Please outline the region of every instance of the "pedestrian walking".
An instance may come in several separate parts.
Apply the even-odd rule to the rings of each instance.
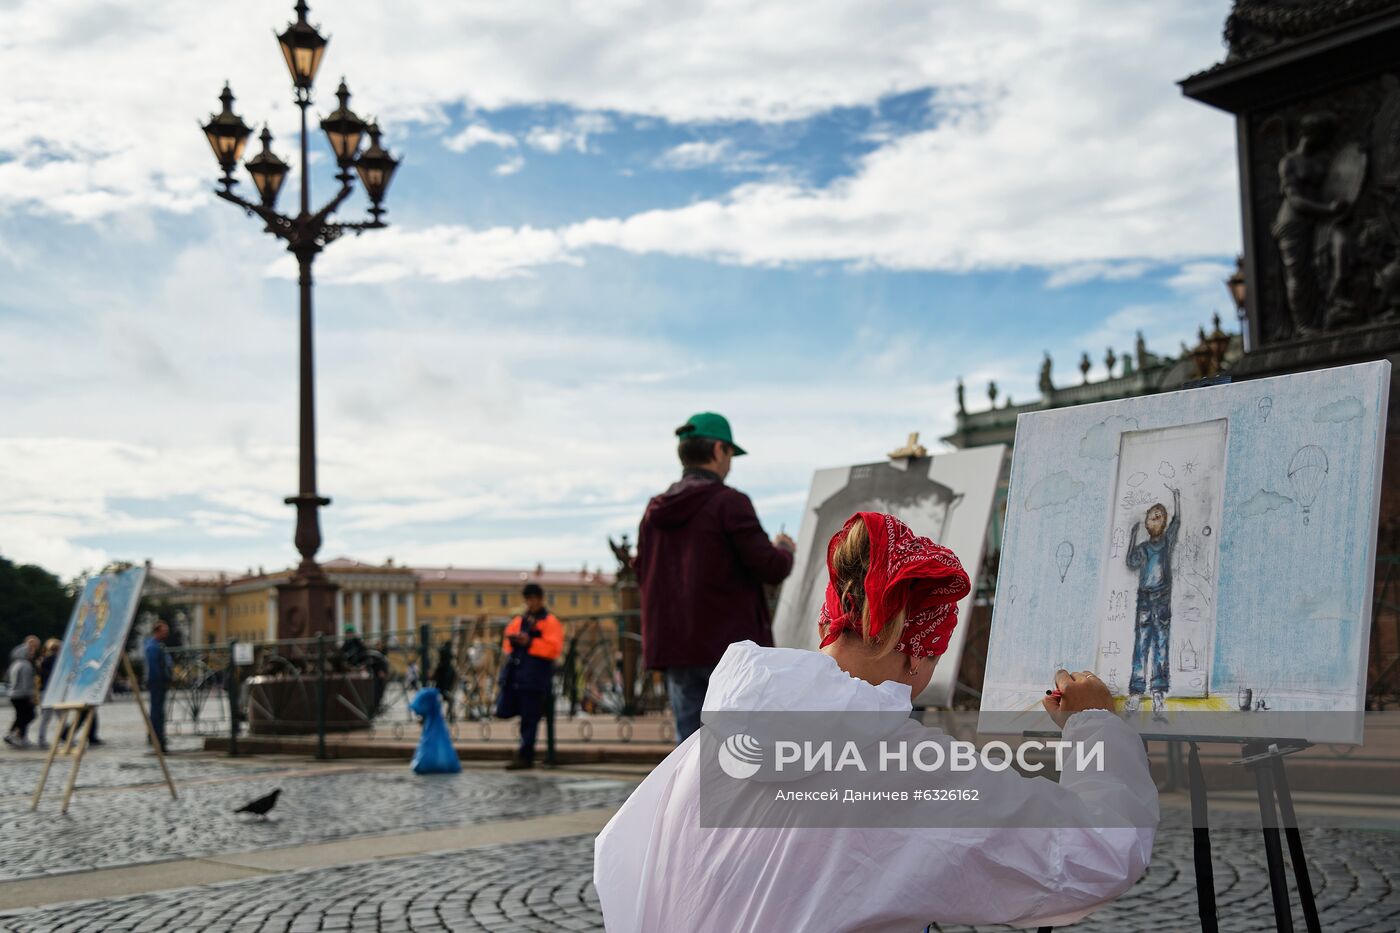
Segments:
[[[158,621],[145,641],[143,649],[150,702],[150,717],[152,729],[161,752],[167,752],[165,730],[165,698],[172,675],[171,662],[163,647],[169,633],[168,625],[162,621]]]
[[[52,679],[62,645],[61,639],[51,638],[43,644],[43,653],[38,666],[38,680],[36,697],[41,699]],[[43,707],[39,712],[39,721],[38,744],[40,748],[47,748],[47,729],[56,712],[53,708]]]
[[[511,620],[505,629],[503,650],[505,655],[499,677],[500,692],[497,703],[496,717],[506,719],[519,716],[521,742],[514,759],[507,766],[508,771],[533,768],[538,723],[546,702],[552,701],[552,684],[555,660],[562,653],[564,641],[563,624],[546,608],[543,589],[537,583],[529,583],[522,589],[527,611]]]
[[[446,718],[449,723],[455,722],[453,694],[457,681],[457,675],[453,658],[451,642],[447,641],[440,646],[437,661],[432,673],[433,686],[437,688],[445,710]]]
[[[35,717],[36,671],[33,661],[40,644],[37,636],[29,635],[22,643],[12,650],[7,678],[11,703],[15,711],[15,718],[9,731],[4,738],[5,743],[11,747],[26,748],[30,746],[27,734],[28,727]]]
[[[677,430],[678,454],[683,470],[681,479],[649,502],[639,529],[635,567],[641,588],[643,658],[647,668],[664,670],[679,743],[700,727],[700,713],[711,673],[731,643],[748,640],[764,646],[772,646],[771,618],[764,586],[781,583],[792,571],[794,540],[782,533],[770,542],[747,495],[725,484],[734,457],[747,453],[734,442],[728,420],[716,413],[695,414]]]

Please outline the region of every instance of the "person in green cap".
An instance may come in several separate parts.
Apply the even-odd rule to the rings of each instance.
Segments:
[[[761,526],[749,496],[724,484],[734,457],[747,453],[734,442],[728,419],[714,412],[696,413],[676,430],[682,478],[650,501],[640,524],[635,565],[641,591],[643,657],[648,669],[664,670],[679,743],[697,730],[710,674],[730,644],[748,639],[762,646],[772,646],[771,621],[763,586],[778,584],[792,572],[794,541],[784,533],[771,540]]]

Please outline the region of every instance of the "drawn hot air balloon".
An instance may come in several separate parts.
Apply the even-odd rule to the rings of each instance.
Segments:
[[[1290,462],[1288,476],[1296,500],[1302,507],[1304,525],[1308,524],[1311,505],[1320,491],[1329,471],[1329,463],[1325,451],[1313,444],[1299,449]]]
[[[1267,422],[1273,406],[1273,399],[1269,396],[1265,396],[1258,401],[1258,410],[1263,421]]]
[[[1069,568],[1072,562],[1074,555],[1074,548],[1071,542],[1067,541],[1062,541],[1057,548],[1056,553],[1056,560],[1060,575],[1061,582],[1064,582]]]

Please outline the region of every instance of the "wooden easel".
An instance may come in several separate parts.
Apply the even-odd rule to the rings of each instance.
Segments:
[[[91,728],[98,707],[79,703],[66,703],[53,706],[60,713],[58,734],[66,737],[61,741],[56,739],[50,748],[38,785],[32,799],[31,810],[37,809],[55,758],[60,754],[74,755],[64,793],[61,811],[65,815],[75,788],[77,776],[88,745]],[[173,799],[178,799],[176,789],[139,688],[139,682],[127,655],[123,651],[122,661],[127,678],[132,687],[151,744]]]

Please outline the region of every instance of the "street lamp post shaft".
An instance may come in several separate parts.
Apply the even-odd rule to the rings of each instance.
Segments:
[[[314,253],[305,250],[298,256],[300,295],[300,359],[299,363],[300,385],[299,442],[300,451],[299,492],[301,496],[316,497],[316,452],[313,317],[312,295],[313,291],[312,264]]]
[[[324,574],[314,558],[321,545],[319,508],[330,502],[318,494],[316,486],[316,460],[313,319],[312,294],[312,266],[315,250],[304,248],[297,250],[299,269],[300,309],[299,410],[299,495],[287,501],[296,506],[297,516],[294,542],[302,558],[297,575],[307,578],[320,578]]]

